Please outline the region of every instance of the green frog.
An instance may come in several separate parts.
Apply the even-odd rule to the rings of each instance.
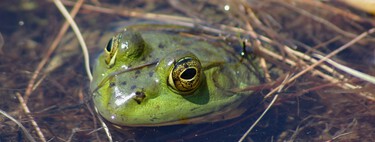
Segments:
[[[138,127],[159,126],[182,124],[194,124],[198,123],[219,121],[234,118],[242,114],[247,108],[242,106],[249,106],[258,103],[247,98],[254,96],[253,91],[244,91],[246,87],[260,84],[259,78],[250,66],[240,61],[240,56],[227,52],[231,47],[224,41],[209,39],[202,36],[197,37],[174,30],[142,30],[135,28],[127,28],[111,38],[106,46],[95,62],[93,69],[93,80],[90,86],[93,96],[92,96],[94,104],[99,114],[114,125]]]

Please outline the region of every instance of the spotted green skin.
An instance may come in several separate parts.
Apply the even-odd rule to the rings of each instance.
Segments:
[[[106,53],[100,54],[95,63],[93,68],[94,78],[90,86],[93,96],[94,104],[100,115],[109,121],[116,125],[127,126],[159,126],[179,124],[188,124],[219,121],[239,116],[245,111],[238,106],[247,100],[246,104],[252,104],[256,103],[245,99],[253,95],[251,91],[241,92],[231,91],[234,89],[242,88],[251,85],[255,85],[259,84],[259,80],[251,70],[244,64],[239,61],[239,57],[227,53],[226,48],[231,48],[221,41],[217,41],[209,42],[201,39],[197,39],[186,37],[174,32],[152,31],[135,31],[131,32],[127,31],[118,33],[122,35],[120,41],[124,48],[118,51],[114,64],[110,69],[105,62]],[[204,69],[202,77],[202,82],[195,91],[187,95],[182,95],[177,91],[168,85],[168,78],[174,61],[191,54],[195,55],[200,61]],[[143,101],[138,102],[134,99],[137,93],[144,95]]]

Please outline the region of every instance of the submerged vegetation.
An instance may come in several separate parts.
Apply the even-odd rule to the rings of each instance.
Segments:
[[[277,95],[275,102],[247,136],[244,141],[371,141],[375,136],[375,86],[373,78],[375,74],[375,24],[374,15],[352,7],[343,2],[333,1],[298,0],[227,0],[214,0],[197,2],[172,0],[164,1],[153,0],[131,1],[116,1],[102,0],[74,1],[62,0],[63,5],[67,8],[79,27],[87,46],[92,62],[118,28],[140,22],[177,25],[196,29],[197,33],[206,38],[234,41],[233,45],[244,45],[251,61],[254,57],[260,66],[264,83],[257,87],[251,87],[247,89],[257,89],[264,99],[259,107],[251,108],[241,117],[228,121],[194,125],[182,125],[163,127],[137,128],[126,127],[119,130],[109,127],[114,140],[119,141],[133,140],[188,141],[198,140],[203,141],[213,140],[238,141]],[[107,137],[93,108],[89,88],[89,80],[84,67],[85,62],[77,38],[53,2],[41,0],[31,1],[24,0],[12,1],[0,1],[0,15],[4,20],[0,20],[0,109],[19,122],[16,123],[2,114],[0,118],[0,141],[32,141],[27,132],[37,141],[107,141]],[[21,123],[26,128],[20,127],[17,123]]]

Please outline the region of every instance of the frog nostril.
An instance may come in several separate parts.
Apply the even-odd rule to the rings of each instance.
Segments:
[[[141,103],[145,98],[146,96],[144,92],[142,91],[137,91],[136,90],[135,95],[133,99],[139,104],[141,104]]]
[[[115,82],[110,82],[109,87],[111,88],[115,86],[116,85]]]

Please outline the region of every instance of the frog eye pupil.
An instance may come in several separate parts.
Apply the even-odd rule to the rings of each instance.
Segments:
[[[117,44],[116,44],[118,40],[117,41],[118,37],[119,36],[115,36],[111,38],[108,42],[105,48],[104,47],[106,57],[105,58],[105,62],[108,66],[108,68],[111,68],[115,63],[115,61],[117,53]]]
[[[202,79],[202,69],[200,61],[194,56],[188,56],[183,58],[182,58],[174,62],[173,66],[171,66],[170,70],[170,74],[168,78],[168,84],[173,90],[178,92],[181,95],[187,95],[191,94],[200,86]]]
[[[109,53],[112,49],[112,45],[113,39],[111,38],[108,43],[106,47],[106,49]]]
[[[185,70],[180,76],[181,78],[186,80],[193,79],[196,74],[197,70],[196,72],[196,69],[192,68],[189,68]]]

